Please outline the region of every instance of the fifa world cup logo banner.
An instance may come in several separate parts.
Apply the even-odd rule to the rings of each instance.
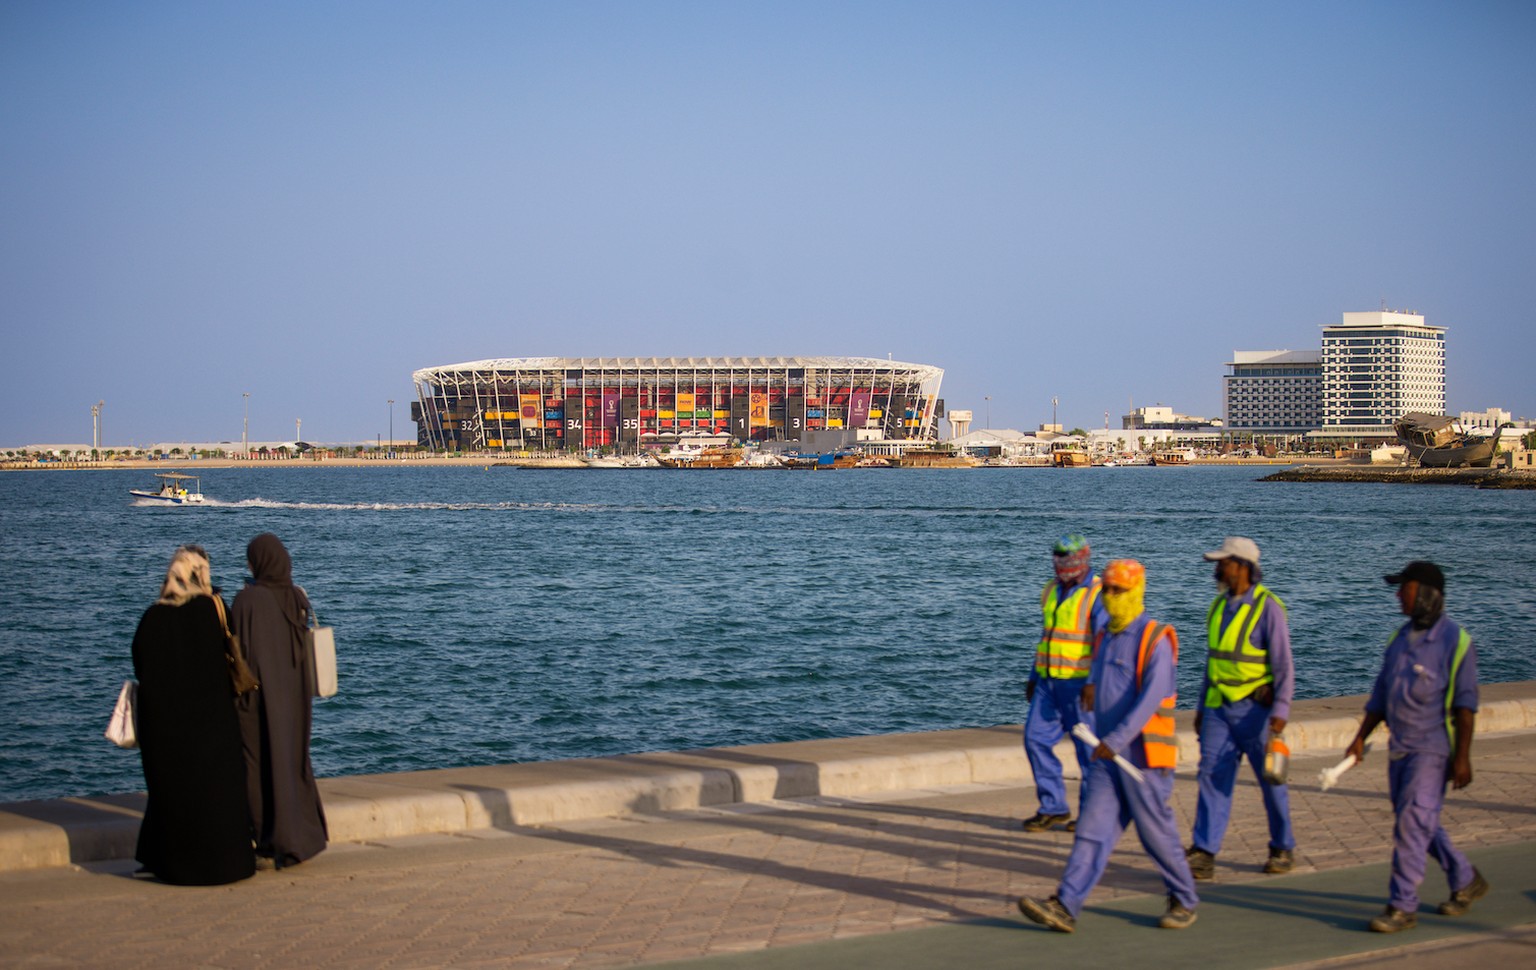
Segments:
[[[519,399],[519,420],[523,429],[541,428],[541,400],[539,394],[520,394]]]
[[[854,428],[861,428],[866,427],[869,417],[872,398],[872,391],[864,390],[862,391],[855,391],[850,395],[848,407],[848,426]]]
[[[604,392],[601,401],[602,405],[600,426],[604,428],[615,428],[619,426],[620,402],[620,395],[615,392]]]

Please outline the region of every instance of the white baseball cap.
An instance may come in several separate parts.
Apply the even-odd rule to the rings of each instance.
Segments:
[[[1230,558],[1238,559],[1257,566],[1260,558],[1260,552],[1256,543],[1249,538],[1238,536],[1229,536],[1224,539],[1221,548],[1203,554],[1203,558],[1209,561],[1217,561]]]

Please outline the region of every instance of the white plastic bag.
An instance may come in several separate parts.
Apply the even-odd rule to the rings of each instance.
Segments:
[[[104,736],[118,746],[125,749],[135,749],[139,746],[136,731],[136,704],[137,682],[131,679],[125,681],[120,692]]]

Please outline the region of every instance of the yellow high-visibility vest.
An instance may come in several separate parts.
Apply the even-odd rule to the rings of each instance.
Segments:
[[[1226,702],[1234,702],[1247,697],[1260,687],[1275,682],[1266,650],[1253,645],[1252,634],[1266,608],[1273,602],[1273,608],[1285,609],[1284,603],[1260,583],[1254,587],[1253,602],[1240,605],[1225,631],[1220,627],[1226,598],[1222,596],[1215,597],[1208,613],[1208,679],[1210,684],[1204,700],[1205,706],[1214,707]]]
[[[1042,589],[1041,604],[1044,620],[1043,632],[1037,647],[1036,670],[1041,676],[1063,679],[1085,679],[1090,672],[1092,656],[1091,616],[1102,586],[1101,578],[1094,576],[1063,600],[1060,596],[1060,584],[1053,580]]]

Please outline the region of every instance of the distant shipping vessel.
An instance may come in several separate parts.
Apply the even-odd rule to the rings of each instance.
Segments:
[[[1454,419],[1447,416],[1412,412],[1405,415],[1393,426],[1397,436],[1407,450],[1410,460],[1424,467],[1491,467],[1503,426],[1499,425],[1490,436],[1475,435],[1468,432]]]

